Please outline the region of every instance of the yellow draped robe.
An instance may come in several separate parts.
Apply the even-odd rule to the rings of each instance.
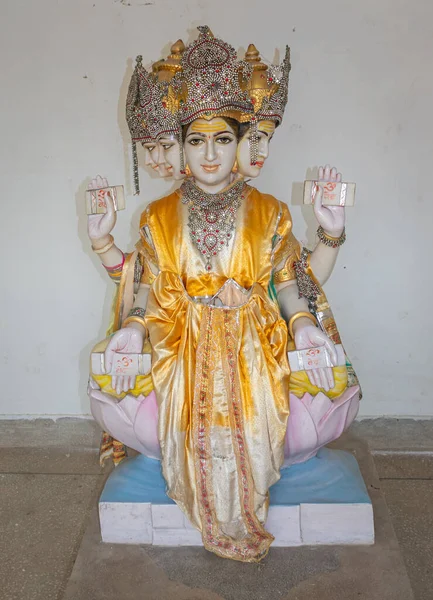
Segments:
[[[274,537],[264,529],[269,501],[269,487],[277,481],[284,456],[283,449],[289,411],[289,368],[287,358],[288,332],[276,303],[268,293],[274,266],[283,263],[289,265],[299,256],[299,245],[291,233],[292,223],[287,205],[246,185],[241,205],[237,212],[235,232],[228,246],[213,258],[211,272],[205,272],[205,261],[191,241],[188,225],[188,206],[182,203],[179,191],[150,204],[141,217],[139,250],[144,258],[159,270],[149,295],[146,316],[152,350],[152,376],[159,407],[159,437],[162,454],[162,467],[169,495],[202,533],[204,546],[220,556],[250,562],[260,560],[267,552]],[[208,306],[196,298],[213,296],[230,278],[249,291],[241,305],[230,307]]]

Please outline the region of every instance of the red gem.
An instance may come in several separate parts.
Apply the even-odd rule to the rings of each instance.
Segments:
[[[196,87],[199,87],[200,84],[197,82],[196,83]]]
[[[205,232],[207,232],[207,229],[202,230]]]
[[[216,233],[219,233],[219,230],[216,230]]]
[[[214,257],[217,253],[215,252],[213,253]]]
[[[198,239],[197,238],[197,242],[200,242],[202,240]]]

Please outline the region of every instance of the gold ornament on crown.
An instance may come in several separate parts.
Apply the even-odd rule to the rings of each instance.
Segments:
[[[181,72],[181,60],[185,47],[181,39],[171,46],[171,53],[167,58],[159,61],[153,65],[152,72],[148,72],[142,64],[142,56],[137,56],[136,65],[129,86],[126,104],[126,117],[132,138],[135,193],[139,194],[138,160],[136,146],[136,142],[157,142],[160,137],[166,135],[174,135],[178,140],[181,147],[181,130],[178,117],[179,99],[171,84],[173,77]],[[181,158],[181,170],[183,157],[183,152]]]

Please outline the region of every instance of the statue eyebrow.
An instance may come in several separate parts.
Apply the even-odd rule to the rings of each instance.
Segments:
[[[188,138],[192,135],[200,136],[201,137],[206,138],[207,136],[207,134],[200,132],[192,132],[188,134],[187,137]],[[224,131],[217,132],[216,131],[215,136],[218,136],[224,134],[234,135],[235,134],[227,130],[222,130]]]

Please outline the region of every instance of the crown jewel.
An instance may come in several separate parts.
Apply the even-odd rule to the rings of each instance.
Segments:
[[[198,38],[186,48],[182,58],[182,75],[177,79],[180,96],[180,121],[183,126],[198,118],[211,118],[217,116],[226,116],[240,120],[243,114],[253,114],[253,107],[247,91],[241,88],[241,82],[247,77],[251,70],[247,63],[238,61],[235,49],[230,45],[222,40],[214,37],[208,26],[198,27],[200,34]]]

